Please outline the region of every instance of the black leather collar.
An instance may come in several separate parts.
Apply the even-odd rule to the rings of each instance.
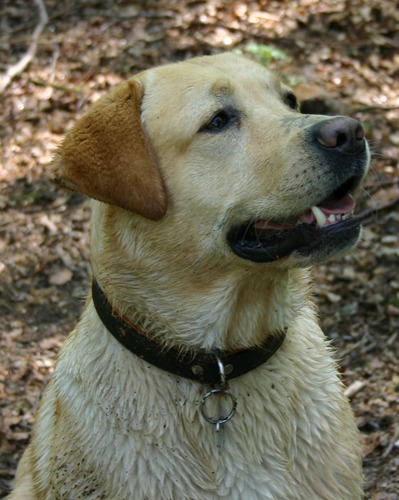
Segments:
[[[232,352],[218,351],[211,352],[204,350],[186,350],[182,351],[176,348],[163,348],[158,341],[149,337],[118,315],[117,311],[114,310],[96,280],[93,280],[92,289],[92,297],[98,315],[109,332],[127,349],[147,362],[156,366],[168,372],[203,383],[216,384],[220,383],[220,366],[216,357],[222,362],[227,380],[240,376],[256,368],[267,361],[280,347],[285,337],[285,332],[279,332],[266,340],[264,344],[260,347]]]

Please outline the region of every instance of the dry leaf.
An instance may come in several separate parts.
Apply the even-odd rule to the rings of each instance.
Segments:
[[[53,274],[49,277],[49,284],[54,285],[63,285],[71,281],[73,275],[72,271],[66,268],[64,268],[59,270]]]

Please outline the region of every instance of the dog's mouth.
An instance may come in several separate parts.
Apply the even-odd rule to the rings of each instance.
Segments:
[[[228,234],[228,243],[235,254],[244,259],[259,263],[271,262],[288,256],[294,253],[301,257],[308,257],[312,254],[322,259],[351,247],[357,242],[360,234],[360,223],[353,215],[355,207],[355,202],[351,194],[359,183],[359,179],[353,177],[332,192],[329,196],[299,215],[283,222],[266,220],[262,219],[245,223],[234,227]]]

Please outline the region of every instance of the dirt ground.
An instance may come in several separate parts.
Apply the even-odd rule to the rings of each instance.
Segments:
[[[41,0],[2,0],[0,7],[0,153],[0,399],[0,498],[9,490],[18,458],[28,441],[41,391],[53,368],[55,357],[66,335],[78,319],[90,280],[88,249],[89,225],[89,203],[84,197],[59,190],[51,181],[51,158],[65,131],[94,101],[116,83],[145,68],[198,55],[236,50],[280,72],[304,101],[304,113],[348,114],[362,121],[373,152],[373,164],[357,211],[365,226],[363,241],[353,254],[315,269],[315,297],[325,333],[334,340],[344,379],[362,437],[366,498],[376,500],[399,499],[399,274],[399,38],[399,3],[395,0],[284,0],[243,2],[230,0],[176,1],[44,0],[46,11],[40,10]],[[27,53],[30,58],[25,67],[15,67]]]

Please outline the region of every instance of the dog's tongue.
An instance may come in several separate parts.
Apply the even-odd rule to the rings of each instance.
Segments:
[[[355,203],[351,195],[346,195],[338,200],[332,199],[328,199],[323,202],[320,205],[314,206],[309,210],[300,216],[300,222],[307,224],[315,224],[315,223],[321,227],[336,222],[336,215],[341,217],[352,212],[355,206]],[[291,229],[297,226],[293,224],[276,223],[262,220],[264,221],[259,221],[255,224],[255,228],[260,229]]]

